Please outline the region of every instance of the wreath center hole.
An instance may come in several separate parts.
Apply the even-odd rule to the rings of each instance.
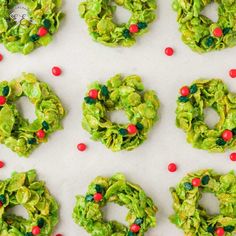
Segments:
[[[126,9],[123,7],[116,5],[115,4],[116,9],[113,14],[113,22],[119,25],[123,24],[127,22],[128,22],[131,17],[131,13]]]
[[[29,120],[29,122],[33,122],[36,118],[35,111],[35,106],[31,103],[27,97],[21,97],[20,99],[16,101],[16,106],[18,110],[20,113],[24,118]]]
[[[218,4],[214,2],[212,2],[206,6],[202,11],[201,14],[207,17],[214,22],[217,22],[219,17],[218,16]]]
[[[128,209],[124,206],[120,206],[117,204],[113,203],[109,203],[105,206],[104,206],[102,210],[104,215],[104,220],[107,221],[114,221],[114,220],[123,224],[127,226],[127,222],[125,220],[128,213]]]
[[[212,108],[208,107],[209,108],[205,108],[204,111],[204,121],[207,125],[209,128],[213,129],[215,126],[219,121],[219,116],[217,112]]]
[[[19,4],[18,4],[12,8],[10,12],[10,16],[16,23],[20,23],[21,21],[21,20],[25,19],[30,20],[29,13],[29,9],[25,4],[21,3]]]
[[[126,114],[123,110],[116,110],[111,112],[110,113],[109,111],[107,115],[109,120],[114,123],[119,124],[126,124],[130,123]]]
[[[6,215],[6,216],[11,215],[15,215],[19,217],[23,217],[24,219],[28,219],[28,217],[29,219],[28,214],[25,208],[21,205],[17,205],[7,210]]]
[[[202,197],[199,202],[199,206],[200,205],[206,210],[207,214],[212,215],[218,215],[220,213],[219,210],[219,200],[213,195],[215,194],[209,193],[204,193],[203,192]]]

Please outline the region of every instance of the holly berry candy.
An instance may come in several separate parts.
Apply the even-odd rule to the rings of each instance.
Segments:
[[[4,60],[3,59],[3,55],[1,53],[0,55],[0,61]]]
[[[103,198],[103,197],[101,193],[95,193],[94,196],[94,201],[96,202],[100,202]]]
[[[213,34],[215,37],[221,37],[223,34],[222,29],[219,27],[218,27],[214,29]]]
[[[6,102],[6,98],[4,96],[0,96],[0,106],[4,105]]]
[[[131,24],[129,28],[130,33],[137,33],[139,30],[138,25],[136,24]]]
[[[236,78],[236,69],[231,69],[229,72],[230,77],[232,78]]]
[[[220,227],[221,228],[218,228],[215,232],[217,236],[224,236],[225,233],[224,228]]]
[[[77,149],[80,151],[85,151],[87,147],[86,144],[82,143],[80,143],[77,145]]]
[[[132,224],[130,227],[130,231],[134,233],[138,233],[140,231],[141,227],[140,226],[136,224]]]
[[[40,227],[36,226],[35,225],[32,229],[32,234],[35,235],[39,235],[41,230],[40,231]]]
[[[195,187],[199,187],[201,184],[201,179],[199,178],[194,178],[192,181],[192,185]]]
[[[172,56],[174,53],[174,49],[170,47],[167,47],[165,50],[165,54],[168,56]]]
[[[175,172],[177,169],[177,165],[174,163],[170,163],[168,166],[169,173],[170,172]]]
[[[52,74],[55,76],[60,76],[62,72],[61,68],[56,66],[55,65],[52,69]]]
[[[98,97],[98,90],[94,89],[91,89],[88,94],[90,98],[97,99]]]
[[[2,161],[0,161],[0,168],[3,168],[5,165],[6,164]]]
[[[45,36],[48,32],[48,30],[44,27],[40,27],[38,31],[37,35],[41,37]]]
[[[230,155],[230,159],[233,161],[236,161],[236,153],[231,153]]]
[[[190,94],[190,90],[188,86],[185,86],[180,89],[180,94],[185,97],[189,95]]]
[[[39,139],[43,139],[44,138],[46,134],[45,134],[44,130],[40,129],[42,130],[38,130],[36,133],[36,135]]]
[[[228,130],[225,130],[222,134],[222,139],[227,142],[228,141],[230,141],[232,139],[233,135],[232,131]]]
[[[137,127],[135,125],[131,124],[127,127],[127,130],[130,135],[131,134],[136,134],[137,132]]]

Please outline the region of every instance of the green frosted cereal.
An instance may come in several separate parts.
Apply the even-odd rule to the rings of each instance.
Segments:
[[[177,21],[179,24],[179,29],[182,34],[182,41],[186,44],[194,51],[201,53],[207,52],[215,50],[220,50],[229,47],[234,47],[236,44],[236,33],[235,29],[236,19],[235,15],[236,7],[236,0],[219,0],[215,1],[209,0],[196,0],[192,1],[188,0],[173,0],[173,8],[177,13]],[[204,8],[212,2],[218,3],[218,18],[217,22],[213,22],[212,20],[205,16],[201,13]]]
[[[132,15],[127,23],[116,24],[113,19],[113,15],[116,9],[116,7],[112,1],[94,0],[86,0],[80,4],[78,9],[81,16],[85,21],[87,23],[89,32],[91,36],[94,40],[107,46],[123,46],[128,47],[133,45],[136,41],[136,36],[142,35],[148,31],[148,24],[154,21],[156,15],[155,11],[157,7],[156,4],[156,0],[138,0],[134,1],[126,0],[115,0],[114,3],[125,8],[130,11]]]
[[[181,182],[174,188],[170,189],[172,194],[174,214],[170,216],[170,221],[184,231],[184,235],[189,236],[213,236],[216,230],[220,229],[225,232],[224,236],[231,236],[235,235],[236,231],[236,176],[234,171],[224,175],[220,175],[211,170],[201,170],[190,174],[189,174],[181,180]],[[218,215],[209,215],[206,210],[199,203],[203,193],[212,193],[219,201],[219,207],[220,211]],[[191,189],[187,188],[186,185],[192,185]],[[198,183],[197,187],[195,183]]]
[[[190,92],[188,96],[182,96],[177,99],[176,120],[177,127],[183,129],[187,136],[187,141],[193,145],[193,147],[210,151],[211,152],[223,152],[229,149],[236,149],[236,143],[236,98],[235,94],[229,92],[222,80],[218,79],[204,80],[206,79],[200,79],[193,82],[191,86],[189,86]],[[213,109],[219,114],[219,120],[213,128],[209,128],[204,119],[204,109],[208,107]],[[228,141],[225,137],[225,131],[229,133],[233,136]]]
[[[22,76],[9,82],[5,81],[0,82],[0,96],[5,98],[6,102],[0,105],[0,143],[4,144],[20,156],[28,156],[41,142],[46,142],[49,135],[57,130],[61,129],[61,121],[66,113],[58,97],[51,90],[46,83],[38,81],[35,75],[23,73]],[[27,97],[31,103],[35,105],[35,112],[37,119],[31,123],[20,114],[16,107],[15,102],[23,96]]]
[[[31,170],[24,173],[14,173],[11,178],[4,180],[0,181],[0,201],[2,206],[0,209],[0,236],[27,236],[34,235],[30,232],[36,227],[39,227],[40,231],[40,236],[50,236],[59,220],[59,207],[56,201],[53,196],[51,196],[44,182],[37,180],[37,175],[35,170]],[[22,205],[26,210],[28,214],[28,218],[26,219],[20,216],[13,214],[9,214],[8,210],[18,205]]]
[[[0,0],[0,42],[2,42],[8,50],[14,53],[18,52],[19,53],[28,54],[38,47],[48,45],[52,41],[52,37],[54,33],[58,30],[63,15],[60,10],[61,4],[61,0],[34,0],[36,1],[28,0]],[[28,9],[28,17],[23,18],[17,23],[11,16],[11,10],[19,4],[24,4]],[[41,32],[46,30],[47,32],[45,35]]]
[[[82,124],[83,128],[89,132],[94,140],[100,141],[113,151],[127,150],[131,150],[142,144],[147,137],[149,131],[158,119],[157,111],[160,105],[156,93],[153,91],[145,91],[140,77],[136,75],[132,75],[122,78],[121,75],[116,75],[107,81],[106,86],[96,82],[90,85],[89,90],[83,104],[83,117]],[[116,110],[124,110],[131,124],[122,124],[111,122],[106,113],[110,112]],[[97,94],[96,98],[89,96],[90,92],[95,90]]]
[[[148,229],[156,226],[156,218],[157,208],[152,201],[141,188],[141,187],[135,184],[128,182],[123,174],[119,173],[110,178],[102,177],[97,177],[89,186],[86,196],[76,196],[76,204],[73,211],[73,217],[74,221],[85,229],[90,235],[95,236],[143,236]],[[105,221],[103,218],[102,208],[108,203],[115,203],[121,206],[126,206],[129,211],[126,218],[129,227],[126,226],[116,221]],[[136,233],[132,232],[132,228],[138,230]]]

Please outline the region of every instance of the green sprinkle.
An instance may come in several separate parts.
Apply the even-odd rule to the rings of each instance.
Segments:
[[[6,203],[6,199],[4,195],[2,193],[0,196],[0,200],[2,204],[5,204]]]
[[[187,190],[192,190],[193,188],[192,184],[189,182],[185,182],[184,184],[184,188]]]
[[[139,22],[137,25],[139,29],[143,29],[147,27],[147,23],[143,22]]]
[[[103,195],[104,191],[104,188],[100,185],[96,184],[95,187],[96,192],[98,193],[102,193]]]
[[[35,138],[32,138],[28,139],[28,144],[33,145],[31,144],[36,144],[36,139]]]
[[[189,98],[184,96],[180,96],[178,99],[180,103],[181,102],[185,103],[189,101]]]
[[[141,123],[138,122],[136,125],[137,129],[140,131],[142,131],[144,127]]]
[[[215,231],[215,227],[211,225],[207,227],[207,232],[212,233],[216,232]]]
[[[109,92],[107,86],[103,85],[101,88],[101,92],[103,96],[107,97],[109,94]]]
[[[141,225],[143,223],[143,219],[141,218],[137,218],[134,223],[138,225]]]
[[[9,93],[9,86],[5,86],[2,91],[2,95],[5,96],[7,96]]]
[[[230,27],[227,27],[223,29],[223,34],[225,35],[229,33],[231,29]]]
[[[236,128],[233,128],[232,131],[233,135],[236,135]]]
[[[94,99],[90,97],[85,97],[84,99],[87,104],[91,105],[96,103],[95,99]]]
[[[129,132],[125,129],[121,128],[120,130],[119,128],[119,133],[123,136],[127,135],[128,133]]]
[[[43,129],[47,131],[49,128],[49,126],[47,122],[45,121],[43,121],[42,124]]]
[[[44,27],[48,29],[50,29],[51,25],[51,21],[47,19],[46,18],[43,22]]]
[[[225,142],[222,138],[218,138],[216,141],[216,144],[220,146],[224,146],[226,144],[226,140]]]
[[[45,222],[43,218],[40,218],[37,222],[38,227],[42,228],[44,226]]]
[[[233,232],[235,229],[235,227],[230,225],[225,227],[224,226],[224,230],[227,232]]]
[[[126,38],[131,38],[130,31],[127,29],[126,28],[123,32],[123,36]]]
[[[190,93],[192,94],[196,93],[198,89],[196,84],[192,84],[194,85],[190,86]]]
[[[92,202],[94,199],[93,195],[89,194],[91,195],[87,195],[85,198],[86,201],[88,202]]]
[[[128,236],[135,236],[136,234],[130,231],[128,232]]]
[[[211,47],[214,43],[214,38],[210,36],[211,37],[208,37],[206,41],[206,45],[207,47]]]
[[[35,34],[30,36],[30,41],[35,42],[40,38],[39,35]]]
[[[28,232],[24,235],[27,236],[33,236],[32,232]]]
[[[207,185],[208,184],[210,179],[209,175],[205,175],[205,177],[204,175],[201,181],[203,185]]]

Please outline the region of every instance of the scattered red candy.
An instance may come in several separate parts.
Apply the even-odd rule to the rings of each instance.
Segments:
[[[219,27],[218,27],[214,29],[213,34],[215,37],[221,37],[223,34],[222,29]]]
[[[52,74],[55,76],[60,76],[62,72],[61,68],[56,66],[55,65],[52,69]]]
[[[56,234],[56,236],[64,236],[61,234]]]
[[[3,168],[5,165],[6,164],[2,161],[0,161],[0,168]]]
[[[185,86],[180,89],[180,94],[183,96],[188,96],[190,94],[190,90],[188,86]]]
[[[0,61],[4,60],[3,59],[3,55],[1,53],[0,55]]]
[[[38,34],[38,36],[42,37],[46,35],[48,32],[48,30],[44,27],[40,27],[37,34]]]
[[[36,226],[35,225],[32,229],[32,234],[35,235],[39,235],[41,230],[40,231],[40,227]]]
[[[3,205],[3,204],[0,200],[0,209]]]
[[[97,99],[98,97],[98,90],[94,89],[91,89],[88,94],[90,98]]]
[[[227,142],[228,141],[230,141],[232,139],[233,135],[232,131],[228,130],[225,130],[222,134],[222,139]]]
[[[94,196],[94,201],[96,202],[100,202],[103,198],[103,197],[101,193],[95,193]]]
[[[168,56],[172,56],[174,53],[174,49],[170,47],[167,47],[165,50],[165,54]]]
[[[77,145],[77,149],[80,151],[85,151],[87,148],[86,144],[82,143],[80,143]]]
[[[230,77],[232,78],[236,78],[236,69],[231,69],[229,72]]]
[[[138,26],[135,24],[131,24],[129,28],[130,33],[137,33],[139,30]]]
[[[6,102],[6,98],[4,96],[0,96],[0,106],[4,105]]]
[[[217,236],[224,236],[225,232],[223,228],[221,227],[219,228],[218,228],[215,232]]]
[[[199,187],[201,184],[201,179],[199,178],[194,178],[192,181],[192,185],[195,187]]]
[[[169,173],[170,172],[175,172],[177,169],[177,165],[174,163],[170,163],[168,166]]]
[[[134,233],[138,233],[140,231],[141,227],[140,226],[136,224],[132,224],[130,227],[130,231]]]
[[[46,134],[45,134],[44,130],[40,129],[42,130],[38,130],[36,133],[36,135],[39,139],[43,139],[44,138]]]
[[[230,156],[231,161],[236,161],[236,153],[231,153]]]
[[[135,125],[131,124],[127,127],[127,130],[130,135],[131,134],[136,134],[137,132],[137,127]]]

